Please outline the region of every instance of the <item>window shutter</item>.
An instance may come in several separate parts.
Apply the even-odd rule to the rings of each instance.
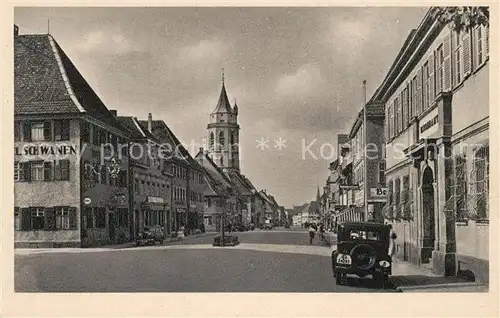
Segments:
[[[463,73],[462,80],[464,79],[463,78],[471,73],[472,62],[471,55],[472,54],[471,47],[471,41],[470,30],[465,30],[462,34],[462,46],[463,68]]]
[[[50,121],[45,121],[43,125],[44,125],[43,132],[44,130],[44,140],[46,141],[50,141],[52,140],[51,123]]]
[[[384,138],[385,142],[388,142],[389,138],[389,131],[388,133],[389,127],[389,118],[388,114],[389,110],[389,107],[385,107],[385,117],[384,134]]]
[[[47,230],[55,230],[56,228],[56,220],[55,209],[53,208],[45,208],[44,211],[44,229]]]
[[[54,125],[54,138],[56,141],[60,141],[61,140],[62,122],[61,120],[55,120]]]
[[[61,123],[61,140],[64,141],[69,141],[70,139],[70,121],[68,120],[62,120]]]
[[[484,34],[485,52],[485,56],[488,57],[489,55],[489,25],[484,27]]]
[[[443,44],[444,65],[443,66],[443,90],[444,92],[448,92],[450,91],[452,87],[451,54],[451,38],[448,34],[444,39]]]
[[[50,161],[46,161],[48,162],[44,162],[44,181],[51,181],[52,179],[52,162]]]
[[[69,215],[70,229],[75,230],[78,228],[78,224],[77,211],[76,207],[70,207],[69,210]]]
[[[21,208],[21,230],[27,231],[31,230],[31,213],[30,208]]]
[[[31,125],[29,121],[27,121],[23,123],[23,140],[26,141],[31,141]]]
[[[61,171],[61,161],[57,162],[55,159],[54,164],[54,180],[62,180]]]
[[[19,180],[22,181],[31,181],[31,163],[29,162],[20,162],[19,165],[20,169],[20,173]]]
[[[415,116],[419,116],[421,114],[422,110],[422,97],[423,93],[422,86],[422,68],[420,68],[417,73],[417,81],[416,108],[416,112]]]
[[[436,94],[435,93],[435,78],[436,80],[435,71],[435,61],[436,57],[435,56],[435,51],[429,58],[428,62],[429,72],[429,82],[430,82],[428,95],[429,97],[428,103],[427,107],[431,107],[434,103]]]
[[[70,169],[69,165],[70,161],[67,159],[62,159],[64,160],[60,160],[59,165],[60,163],[61,175],[61,180],[69,181],[70,179]]]

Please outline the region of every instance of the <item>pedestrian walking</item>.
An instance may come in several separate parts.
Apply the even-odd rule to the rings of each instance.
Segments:
[[[309,230],[309,239],[311,245],[315,236],[315,231],[316,231],[312,224],[310,224],[309,227],[308,232]]]
[[[324,233],[325,235],[324,227],[322,223],[321,223],[319,227],[319,234],[320,242],[323,242],[321,243],[327,244],[326,239]]]
[[[388,253],[391,258],[391,260],[396,251],[396,242],[397,236],[391,224],[388,225],[390,232],[389,249]]]

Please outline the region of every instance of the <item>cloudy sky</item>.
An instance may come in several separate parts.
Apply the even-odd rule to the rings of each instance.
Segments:
[[[214,108],[221,90],[221,68],[225,69],[227,93],[232,103],[237,99],[239,110],[242,173],[248,176],[259,189],[265,189],[276,197],[279,204],[289,207],[315,198],[317,186],[324,184],[328,171],[328,163],[334,160],[331,148],[338,133],[348,132],[363,102],[362,79],[367,80],[368,100],[381,82],[411,29],[417,27],[428,8],[352,8],[325,8],[47,8],[15,8],[15,22],[20,28],[20,34],[47,33],[47,20],[50,20],[50,32],[107,106],[121,114],[145,119],[150,111],[155,119],[165,120],[182,142],[193,145],[193,153],[203,141],[210,113]],[[276,148],[276,141],[281,137],[286,148]],[[257,147],[260,139],[269,141],[263,149]]]

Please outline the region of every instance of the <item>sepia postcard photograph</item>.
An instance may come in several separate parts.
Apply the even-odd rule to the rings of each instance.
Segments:
[[[108,6],[33,6],[13,6],[7,45],[12,73],[5,78],[12,88],[5,132],[7,171],[1,175],[14,181],[3,186],[4,197],[13,195],[12,204],[3,203],[3,220],[12,256],[12,293],[29,297],[68,294],[125,294],[162,296],[175,295],[283,295],[282,307],[305,306],[296,313],[302,316],[319,305],[292,300],[305,293],[311,299],[345,294],[352,307],[365,307],[366,293],[384,300],[386,307],[398,301],[396,297],[432,295],[436,303],[448,294],[474,300],[496,298],[498,274],[492,271],[498,257],[497,214],[492,199],[499,196],[490,190],[496,171],[490,164],[490,143],[495,144],[490,123],[490,105],[497,92],[490,80],[498,74],[498,42],[489,33],[498,21],[498,6],[415,5],[411,6],[257,6],[146,6],[139,3]],[[336,303],[322,300],[324,310]],[[498,299],[489,311],[498,313]],[[232,306],[229,298],[218,306]],[[317,316],[340,315],[323,311]],[[399,316],[412,315],[403,308]],[[449,302],[442,306],[463,306]]]

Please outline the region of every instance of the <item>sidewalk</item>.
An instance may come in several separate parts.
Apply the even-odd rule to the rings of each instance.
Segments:
[[[122,244],[117,244],[107,245],[95,247],[71,248],[18,248],[14,250],[14,254],[17,255],[44,254],[42,253],[75,253],[90,252],[109,251],[129,248],[136,247],[136,242],[127,242]],[[162,245],[168,245],[172,243],[186,241],[193,239],[211,235],[216,235],[216,232],[205,232],[205,233],[189,235],[181,239],[168,237],[170,238],[165,239]]]
[[[390,282],[394,289],[399,292],[429,292],[433,293],[444,292],[488,292],[488,286],[473,282],[468,281],[462,278],[454,276],[452,277],[445,277],[434,274],[428,269],[397,259],[393,259],[393,272],[391,277],[390,275]]]

